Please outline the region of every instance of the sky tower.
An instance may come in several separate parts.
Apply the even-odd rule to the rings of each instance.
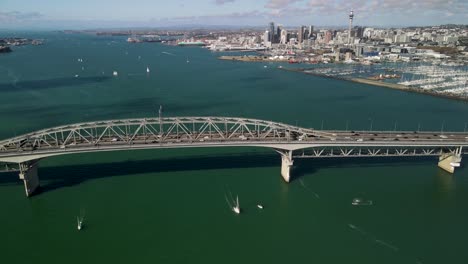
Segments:
[[[349,24],[348,39],[348,44],[352,43],[351,42],[351,32],[352,26],[354,15],[354,13],[352,9],[349,14]]]

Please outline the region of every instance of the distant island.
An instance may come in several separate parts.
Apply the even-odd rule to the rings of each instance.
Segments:
[[[18,38],[14,37],[16,38],[0,38],[0,53],[5,53],[12,52],[12,50],[9,46],[14,46],[33,45],[41,45],[43,44],[43,40],[36,39]]]

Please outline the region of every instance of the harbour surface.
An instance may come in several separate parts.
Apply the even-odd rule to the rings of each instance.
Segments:
[[[468,257],[464,247],[468,242],[467,231],[468,170],[466,164],[453,175],[439,170],[436,159],[356,159],[296,160],[294,172],[296,179],[287,185],[280,176],[280,157],[270,150],[251,148],[215,149],[163,150],[85,154],[56,157],[41,161],[39,171],[43,192],[29,199],[24,196],[23,186],[14,173],[0,174],[0,246],[2,263],[81,263],[85,262],[126,263],[240,263],[464,263]],[[47,127],[85,121],[151,116],[158,115],[159,105],[163,105],[163,115],[172,116],[212,115],[250,117],[324,129],[417,130],[464,130],[468,119],[468,103],[376,87],[364,84],[281,71],[277,66],[292,67],[286,63],[242,63],[217,60],[219,53],[211,53],[203,48],[166,46],[156,43],[127,44],[125,37],[54,33],[24,33],[24,37],[44,39],[44,45],[15,47],[15,52],[0,55],[0,139]],[[223,197],[228,191],[239,197],[242,214],[234,215]],[[84,228],[77,232],[76,217],[85,210]],[[371,206],[352,206],[354,198],[373,201]],[[259,210],[256,204],[262,204],[265,209]]]

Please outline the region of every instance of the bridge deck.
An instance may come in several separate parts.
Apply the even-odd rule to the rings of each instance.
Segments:
[[[7,162],[21,162],[50,156],[73,153],[119,150],[155,148],[202,147],[220,147],[245,146],[266,147],[287,150],[295,150],[313,148],[317,151],[328,147],[330,154],[346,153],[340,156],[358,156],[367,155],[374,156],[384,153],[388,155],[405,155],[409,153],[425,155],[449,151],[457,147],[468,146],[468,132],[443,132],[393,131],[322,131],[273,122],[253,119],[224,117],[175,117],[173,118],[153,118],[101,121],[67,125],[38,131],[17,137],[0,141],[0,161]],[[319,157],[325,156],[315,154],[308,156]],[[380,149],[376,155],[376,149]]]

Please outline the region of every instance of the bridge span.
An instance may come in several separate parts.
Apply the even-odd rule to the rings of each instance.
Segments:
[[[0,162],[10,165],[4,167],[8,170],[15,166],[19,172],[19,178],[23,180],[27,197],[31,196],[39,186],[38,163],[41,159],[58,155],[105,151],[169,148],[210,147],[237,147],[242,146],[271,148],[280,154],[282,159],[281,174],[286,182],[290,181],[290,173],[294,158],[352,157],[439,156],[439,167],[451,173],[460,165],[462,155],[468,154],[462,147],[468,147],[468,132],[388,131],[342,131],[318,130],[258,119],[226,117],[166,117],[164,118],[143,118],[89,122],[73,124],[45,129],[0,141]]]

